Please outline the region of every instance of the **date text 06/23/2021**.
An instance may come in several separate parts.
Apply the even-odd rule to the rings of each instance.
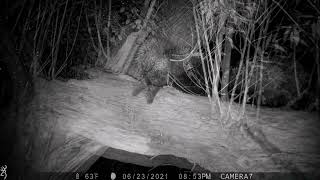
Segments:
[[[183,173],[175,174],[175,175],[168,173],[126,173],[122,174],[122,179],[131,180],[142,179],[142,180],[146,179],[155,180],[163,180],[175,178],[175,179],[184,180],[207,180],[217,178],[223,180],[231,180],[235,179],[240,180],[248,180],[252,179],[253,174],[251,173],[215,173],[214,175],[211,173],[205,172],[207,173],[184,172]]]

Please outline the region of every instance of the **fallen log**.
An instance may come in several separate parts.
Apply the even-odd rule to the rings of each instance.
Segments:
[[[29,111],[24,121],[19,121],[20,140],[16,149],[22,149],[25,163],[33,169],[42,172],[65,172],[85,170],[98,158],[91,158],[103,156],[107,158],[143,165],[159,165],[166,162],[184,168],[201,170],[205,169],[212,172],[223,171],[276,172],[291,171],[312,172],[319,169],[320,158],[318,140],[320,136],[318,115],[304,112],[298,112],[268,109],[263,109],[259,120],[255,119],[255,109],[248,108],[246,115],[247,123],[259,129],[247,129],[236,131],[232,131],[227,127],[222,128],[219,120],[210,112],[210,103],[206,97],[188,95],[169,87],[162,88],[155,98],[153,104],[147,104],[145,99],[144,92],[135,97],[130,95],[137,82],[125,75],[115,75],[96,70],[90,70],[89,74],[92,78],[88,80],[48,81],[40,78],[35,81],[36,96],[28,107]],[[184,158],[185,160],[174,160],[165,155]],[[144,154],[147,158],[136,158]],[[122,153],[118,152],[127,152],[131,154]]]

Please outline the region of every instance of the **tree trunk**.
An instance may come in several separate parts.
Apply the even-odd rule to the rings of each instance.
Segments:
[[[144,5],[142,11],[142,15],[145,16],[146,16],[147,13],[149,8],[150,2],[152,0],[145,0],[144,3]]]
[[[294,48],[293,53],[293,62],[294,74],[296,86],[297,96],[300,97],[300,85],[298,75],[296,61],[296,45],[297,44],[293,43],[293,50]]]
[[[229,99],[228,88],[230,72],[230,66],[231,56],[232,46],[231,42],[227,39],[225,40],[224,53],[224,57],[222,63],[221,69],[222,71],[221,88],[222,88],[221,93],[221,99],[224,101],[228,101]],[[228,37],[231,38],[231,36]]]
[[[119,51],[117,53],[113,61],[113,62],[108,63],[105,67],[105,69],[110,69],[111,67],[111,71],[115,73],[119,73],[126,74],[129,67],[139,46],[139,44],[143,43],[148,34],[146,30],[147,24],[150,18],[154,8],[156,1],[157,0],[152,0],[146,16],[144,20],[142,28],[137,32],[132,33],[128,36],[126,41]]]
[[[317,92],[317,99],[316,106],[319,106],[315,108],[319,109],[318,110],[320,109],[320,62],[319,64],[320,60],[320,54],[319,50],[320,40],[318,40],[315,42],[319,45],[316,48],[316,56],[315,60],[317,67],[317,88],[316,86]],[[318,112],[319,116],[320,115],[320,111],[319,110]]]

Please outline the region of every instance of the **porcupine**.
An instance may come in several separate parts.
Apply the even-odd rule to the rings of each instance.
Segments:
[[[170,72],[170,67],[172,63],[170,62],[169,57],[169,53],[173,46],[170,42],[163,38],[159,36],[149,36],[145,41],[138,49],[136,54],[129,68],[128,73],[131,77],[132,76],[140,81],[140,84],[133,90],[132,95],[135,96],[145,89],[147,90],[146,95],[147,103],[152,103],[155,96],[162,86],[167,85],[167,79]]]
[[[168,76],[170,73],[173,77],[177,78],[185,73],[184,68],[185,65],[190,66],[189,60],[181,62],[171,62],[170,59],[173,54],[183,54],[190,51],[190,48],[194,46],[192,44],[193,37],[191,32],[193,19],[192,11],[187,8],[180,9],[182,3],[184,8],[189,1],[181,0],[172,0],[167,3],[167,7],[162,9],[163,13],[163,19],[155,30],[157,35],[149,35],[149,36],[138,49],[136,54],[131,63],[127,73],[141,82],[139,86],[134,89],[131,95],[135,96],[145,89],[147,89],[146,95],[147,103],[152,103],[155,96],[162,86],[167,85]]]

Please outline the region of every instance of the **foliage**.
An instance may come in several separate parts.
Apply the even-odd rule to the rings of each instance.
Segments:
[[[82,0],[59,0],[55,1],[47,0],[43,1],[35,0],[26,0],[18,9],[15,23],[12,28],[16,35],[19,37],[16,42],[17,52],[21,57],[25,56],[26,64],[34,76],[41,74],[51,79],[55,78],[69,72],[72,67],[80,64],[89,65],[97,65],[97,61],[101,60],[103,61],[98,63],[105,63],[111,55],[111,50],[115,52],[130,32],[141,28],[142,18],[141,10],[143,2],[142,0],[128,1],[108,1],[92,0],[88,1]]]
[[[320,73],[319,56],[320,29],[319,24],[319,2],[308,0],[304,3],[297,0],[287,3],[282,0],[201,0],[193,2],[193,15],[196,26],[186,33],[195,37],[197,46],[193,50],[201,61],[201,70],[190,75],[199,87],[205,90],[207,95],[216,108],[212,109],[219,109],[219,102],[221,64],[226,53],[223,49],[227,41],[231,43],[232,51],[237,51],[240,56],[232,56],[233,64],[239,65],[233,69],[230,85],[234,86],[228,91],[232,104],[233,99],[242,99],[243,109],[246,102],[256,99],[257,105],[264,104],[275,96],[265,91],[284,94],[286,102],[294,97],[303,95],[306,89],[311,94],[318,90],[314,82],[319,80]],[[17,53],[34,76],[41,75],[53,79],[71,71],[74,66],[81,64],[94,66],[106,63],[124,42],[129,33],[139,30],[143,27],[147,0],[122,0],[116,1],[88,0],[59,0],[55,1],[26,0],[18,4],[18,8],[12,7],[15,20],[11,27],[17,38],[15,42]],[[155,11],[148,23],[147,31],[154,34],[159,32],[153,31],[160,26],[164,18],[170,18],[170,13],[164,8],[169,1],[158,1]],[[308,67],[314,67],[311,71]]]
[[[281,64],[277,63],[277,58],[264,63],[262,69],[262,73],[263,78],[262,83],[261,105],[266,106],[276,107],[283,106],[290,102],[291,99],[297,95],[295,87],[295,77],[291,75],[294,73],[294,69],[293,65]],[[259,81],[259,73],[261,67],[257,66],[250,66],[249,71],[253,70],[252,79],[249,83],[248,98],[246,101],[252,103],[257,104],[258,94],[258,89],[257,85]],[[306,87],[308,80],[308,75],[303,69],[301,65],[298,65],[298,75],[299,82],[302,82],[302,87]],[[244,80],[243,78],[242,80],[236,89],[237,94],[236,99],[240,100],[243,96]],[[234,81],[236,77],[238,71],[238,67],[231,68],[231,86],[234,86]],[[245,72],[244,66],[240,72],[240,77],[244,76]]]
[[[319,36],[316,16],[302,8],[290,9],[290,6],[298,6],[291,3],[285,3],[282,1],[266,1],[262,0],[252,1],[244,1],[240,0],[234,1],[208,1],[204,0],[199,3],[199,8],[197,20],[200,31],[198,32],[202,47],[201,52],[203,59],[203,75],[207,82],[204,88],[207,88],[206,94],[215,96],[214,99],[218,99],[216,90],[218,89],[221,71],[220,66],[225,53],[221,48],[226,41],[230,41],[233,51],[237,52],[239,56],[232,56],[233,63],[238,65],[231,70],[231,79],[230,84],[233,88],[229,92],[232,104],[233,99],[241,100],[244,109],[246,103],[253,102],[258,105],[281,106],[303,97],[305,93],[310,94],[314,91],[315,87],[312,83],[315,79],[319,79],[319,71],[318,78],[314,78],[316,74],[314,68],[309,68],[310,66],[319,67],[318,58]],[[316,7],[317,2],[308,1],[307,9],[319,14],[319,8]],[[301,61],[306,56],[308,57],[307,62]]]

